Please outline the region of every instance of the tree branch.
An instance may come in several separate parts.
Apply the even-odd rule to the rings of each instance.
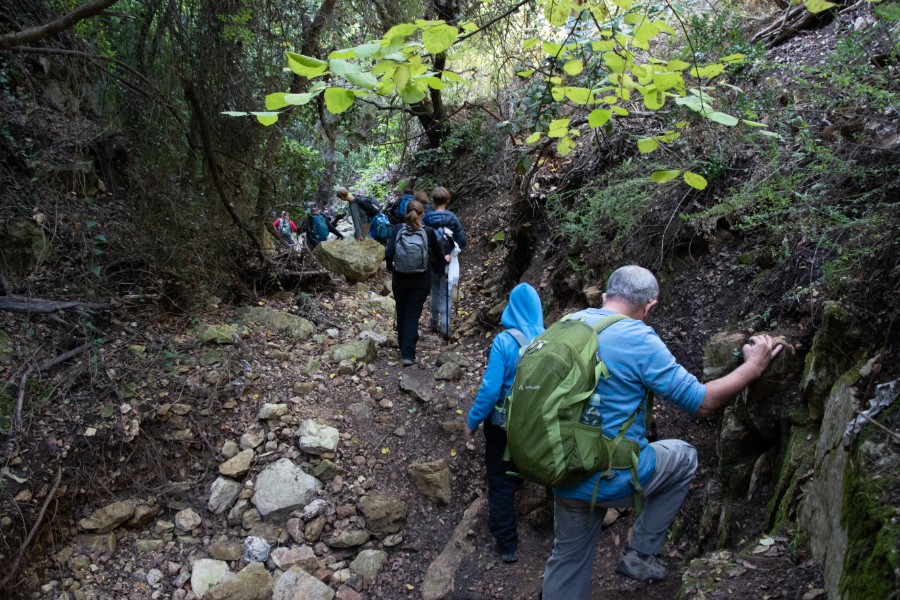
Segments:
[[[116,0],[94,0],[80,6],[57,20],[40,26],[29,28],[19,32],[0,35],[0,50],[8,49],[21,45],[38,41],[62,31],[85,19],[97,15],[118,1]]]

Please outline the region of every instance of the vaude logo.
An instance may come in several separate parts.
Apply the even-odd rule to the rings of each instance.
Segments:
[[[524,385],[520,385],[518,389],[521,391],[522,390],[540,390],[542,386],[536,385],[530,385],[528,386]]]

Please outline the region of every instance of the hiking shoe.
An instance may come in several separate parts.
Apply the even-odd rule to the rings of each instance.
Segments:
[[[654,581],[660,581],[665,579],[668,573],[667,569],[659,560],[655,555],[651,555],[640,553],[630,547],[621,555],[615,572],[633,579],[641,581],[649,580]]]
[[[416,361],[413,359],[405,358],[402,360],[402,364],[405,368],[406,367],[414,365]]]
[[[517,552],[515,550],[508,552],[501,552],[500,554],[501,560],[505,563],[515,563],[518,559]]]

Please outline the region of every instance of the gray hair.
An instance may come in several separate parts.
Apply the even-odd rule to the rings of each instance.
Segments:
[[[629,265],[620,268],[613,272],[607,283],[606,293],[608,298],[616,298],[632,306],[641,306],[652,300],[658,299],[659,289],[657,280],[649,270],[636,265]]]

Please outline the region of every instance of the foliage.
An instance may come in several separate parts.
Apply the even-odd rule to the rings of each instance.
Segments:
[[[314,199],[317,193],[316,177],[318,172],[325,167],[319,151],[290,138],[286,137],[281,139],[281,144],[276,159],[274,170],[278,179],[277,193],[279,199],[297,204]]]
[[[422,149],[416,152],[413,159],[416,171],[422,173],[435,173],[446,172],[460,155],[466,154],[477,163],[482,164],[490,160],[497,148],[497,137],[486,130],[486,119],[482,114],[477,114],[465,119],[458,119],[450,121],[448,134],[440,148],[432,148]]]
[[[547,200],[548,214],[558,223],[561,233],[591,246],[605,240],[613,248],[621,247],[637,230],[644,217],[653,205],[649,200],[656,188],[645,176],[646,169],[651,166],[639,161],[626,161],[580,189],[549,196]]]

